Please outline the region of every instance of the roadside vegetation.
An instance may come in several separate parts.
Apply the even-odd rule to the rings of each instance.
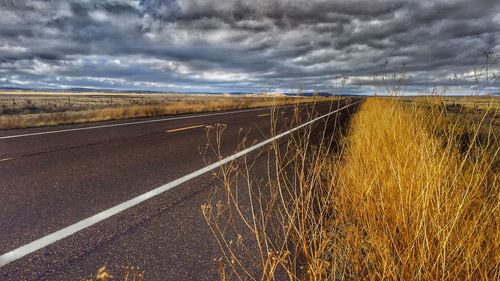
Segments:
[[[260,97],[256,96],[246,97],[236,97],[216,95],[187,96],[173,95],[160,95],[138,96],[130,95],[125,96],[115,95],[35,95],[0,95],[0,129],[8,129],[47,126],[134,118],[151,117],[188,113],[209,112],[238,109],[275,106],[324,101],[330,101],[334,99],[330,97]]]
[[[329,223],[340,231],[322,235],[320,240],[330,243],[335,254],[322,256],[334,266],[326,270],[313,265],[312,272],[317,272],[317,276],[340,277],[351,279],[431,280],[441,279],[454,280],[494,280],[498,278],[498,219],[500,195],[498,157],[500,130],[492,125],[499,120],[496,110],[488,121],[489,114],[484,112],[480,120],[463,111],[462,116],[449,116],[446,109],[430,107],[418,100],[411,104],[405,104],[392,100],[369,99],[354,118],[341,161],[332,166],[327,178],[332,184],[328,211],[335,214]]]
[[[226,200],[216,200],[217,196],[202,207],[202,211],[223,252],[218,265],[222,280],[488,280],[497,280],[500,276],[499,261],[500,165],[500,120],[498,113],[499,100],[494,98],[482,99],[482,107],[456,106],[460,100],[441,100],[437,97],[412,99],[371,97],[367,99],[351,119],[348,133],[344,133],[341,142],[336,141],[341,130],[339,120],[329,120],[334,126],[333,133],[327,133],[327,127],[319,130],[320,142],[310,142],[319,136],[310,129],[291,137],[283,146],[275,144],[269,152],[269,172],[263,179],[250,178],[251,163],[234,163],[218,172],[224,186],[217,192],[225,194]]]

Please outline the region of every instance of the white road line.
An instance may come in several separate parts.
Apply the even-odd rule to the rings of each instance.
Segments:
[[[96,129],[116,127],[132,125],[160,122],[183,119],[196,118],[207,117],[212,116],[233,114],[245,112],[268,110],[273,107],[267,107],[263,108],[250,109],[234,111],[222,112],[206,114],[194,115],[187,116],[171,117],[159,119],[150,120],[138,121],[123,123],[104,125],[93,126],[76,128],[48,131],[32,133],[4,136],[0,136],[0,140],[4,139],[8,139],[24,137],[41,135],[52,134],[66,132],[79,131]],[[290,106],[277,107],[279,108],[294,107],[289,105]]]
[[[8,158],[6,158],[0,159],[0,162],[9,161],[9,160],[13,160],[15,158],[10,157]]]
[[[240,157],[248,153],[266,145],[291,133],[297,130],[344,109],[359,102],[359,101],[353,103],[321,116],[257,144],[203,168],[175,180],[143,194],[122,203],[78,222],[27,244],[0,256],[0,267],[19,259],[25,256],[82,230],[141,203],[179,185],[208,172]]]

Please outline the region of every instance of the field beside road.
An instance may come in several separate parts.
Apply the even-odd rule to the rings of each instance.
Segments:
[[[58,125],[134,118],[164,116],[185,113],[210,112],[226,110],[298,104],[312,102],[331,101],[335,98],[327,97],[302,97],[253,95],[185,94],[101,93],[90,92],[86,93],[37,92],[0,92],[0,129],[7,129]]]
[[[497,280],[500,276],[498,255],[500,196],[500,133],[498,109],[499,99],[490,98],[456,99],[448,98],[378,98],[372,97],[367,99],[351,119],[349,130],[345,132],[339,144],[337,134],[323,134],[320,143],[312,144],[308,133],[287,142],[286,151],[276,145],[274,154],[278,156],[265,184],[257,184],[249,178],[245,188],[231,184],[238,172],[224,174],[225,187],[221,192],[231,199],[226,202],[212,202],[204,208],[204,214],[227,259],[221,273],[227,279],[254,278],[255,267],[260,269],[257,279],[266,280],[282,279],[297,280]],[[238,234],[226,234],[225,225],[246,225],[253,238],[242,239]],[[249,212],[239,206],[244,202],[251,202],[254,211]],[[246,188],[253,196],[237,194]],[[248,254],[252,248],[260,249],[249,258]],[[228,220],[220,219],[225,212]]]
[[[500,110],[500,101],[499,97],[486,95],[484,96],[459,96],[455,97],[451,96],[450,97],[440,96],[428,96],[409,98],[402,98],[400,99],[409,102],[417,102],[424,103],[435,106],[443,106],[450,110],[459,110],[457,109],[472,111],[486,111],[491,114],[495,112]]]

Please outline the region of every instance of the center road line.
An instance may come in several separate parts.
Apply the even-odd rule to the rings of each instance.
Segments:
[[[0,163],[1,162],[12,160],[16,158],[9,157],[11,158],[6,158],[0,159]]]
[[[184,176],[129,200],[84,219],[71,225],[15,249],[0,256],[0,267],[8,264],[36,251],[89,227],[110,217],[126,210],[167,191],[177,186],[217,168],[246,154],[268,144],[304,127],[324,118],[360,102],[360,101],[355,102],[318,117],[305,123],[252,146],[198,170]]]
[[[172,133],[170,132],[175,132],[187,130],[197,128],[204,127],[207,125],[195,125],[191,126],[180,128],[168,130],[165,132]]]
[[[40,135],[53,134],[67,132],[79,131],[97,129],[117,127],[123,126],[143,124],[168,121],[175,120],[187,119],[192,118],[199,118],[213,116],[235,114],[244,112],[248,112],[268,110],[272,109],[274,107],[265,107],[263,108],[259,108],[242,110],[213,113],[195,115],[185,116],[172,117],[150,120],[138,121],[123,123],[104,125],[100,125],[94,126],[65,129],[41,132],[21,134],[16,135],[0,136],[0,140],[7,139],[17,138]],[[275,108],[283,108],[292,107],[296,105],[288,105],[286,106],[280,106]]]
[[[267,113],[269,114],[260,114],[256,116],[260,117],[268,116],[271,114]]]

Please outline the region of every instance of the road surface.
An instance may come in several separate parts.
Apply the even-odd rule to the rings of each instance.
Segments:
[[[150,119],[126,120],[54,127],[0,131],[0,254],[5,254],[36,240],[202,168],[215,161],[215,155],[209,150],[205,152],[207,142],[214,143],[213,134],[208,139],[206,127],[224,123],[221,148],[223,158],[238,151],[241,140],[246,136],[248,145],[270,139],[271,109],[253,109],[217,113],[194,114]],[[118,266],[128,265],[138,266],[145,270],[146,280],[218,280],[218,275],[213,259],[219,256],[219,250],[199,210],[217,181],[208,173],[189,180],[155,197],[16,260],[0,267],[0,280],[79,280],[95,271],[100,265],[106,264],[116,273]],[[316,105],[313,111],[323,114],[345,105],[346,101]],[[275,113],[286,124],[295,109],[291,107],[281,107]],[[304,119],[311,107],[302,106],[299,110]],[[258,157],[257,151],[249,153],[249,157]]]

